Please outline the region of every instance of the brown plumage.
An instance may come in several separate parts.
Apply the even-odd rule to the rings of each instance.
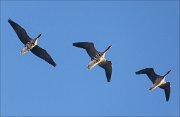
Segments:
[[[108,50],[112,47],[110,46],[103,52],[98,52],[95,48],[93,43],[91,42],[75,42],[77,43],[73,43],[73,46],[85,49],[88,54],[91,58],[91,60],[97,62],[99,66],[103,68],[104,69],[106,73],[107,81],[110,82],[112,73],[112,65],[111,61],[109,61],[104,58],[105,54],[107,51]],[[96,65],[92,66],[89,66],[88,64],[88,69],[90,69]]]
[[[39,57],[44,60],[50,64],[55,67],[56,65],[56,64],[49,54],[48,53],[47,51],[41,48],[37,45],[37,40],[40,38],[41,34],[39,34],[37,38],[33,39],[30,38],[27,33],[26,30],[16,23],[10,19],[8,21],[12,27],[15,31],[21,42],[28,48],[25,48],[29,50],[28,51],[30,50],[33,54]],[[24,54],[23,52],[22,54]]]
[[[151,91],[157,87],[162,88],[160,89],[164,89],[166,98],[166,101],[168,101],[170,96],[170,82],[166,82],[165,79],[167,75],[171,72],[171,70],[166,73],[165,75],[161,76],[155,73],[153,68],[147,68],[140,70],[135,73],[138,74],[146,74],[150,80],[151,80],[153,84],[150,88],[149,90]]]

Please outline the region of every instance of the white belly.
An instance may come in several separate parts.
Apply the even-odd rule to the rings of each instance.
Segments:
[[[37,43],[36,41],[34,45],[26,45],[20,53],[20,55],[23,55],[29,51],[34,47],[36,47],[34,46],[38,44]]]
[[[87,68],[90,69],[91,69],[101,62],[104,58],[102,57],[98,60],[93,60],[88,64]]]
[[[158,85],[159,86],[160,86],[166,83],[165,78],[162,80],[161,81]]]
[[[156,83],[152,85],[150,89],[151,89],[151,91],[160,86],[161,86],[161,85],[166,83],[165,79],[157,78],[155,82]]]

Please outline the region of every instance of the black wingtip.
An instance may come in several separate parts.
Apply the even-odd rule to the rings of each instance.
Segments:
[[[9,23],[13,21],[9,18],[8,21]]]
[[[55,63],[50,64],[55,67],[56,67],[57,64]]]
[[[140,74],[138,71],[134,73],[137,75]]]
[[[166,102],[170,101],[169,100],[169,97],[166,97]]]
[[[77,47],[82,48],[81,46],[81,42],[76,42],[72,44],[74,45],[73,46]]]
[[[8,21],[11,25],[15,23],[14,21],[9,18]]]
[[[110,82],[111,80],[111,76],[109,77],[107,77],[107,82]]]
[[[79,42],[75,42],[74,44],[73,42],[73,46],[77,47],[77,43]]]

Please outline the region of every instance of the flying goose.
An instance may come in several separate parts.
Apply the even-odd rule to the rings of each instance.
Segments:
[[[112,70],[112,65],[111,61],[106,60],[105,57],[106,52],[112,47],[111,45],[107,47],[107,49],[103,52],[98,52],[95,48],[93,43],[91,42],[75,42],[77,43],[73,43],[73,46],[85,49],[90,57],[91,57],[91,62],[88,64],[87,68],[90,69],[91,69],[98,64],[98,65],[104,69],[105,69],[107,80],[107,82],[110,82],[111,78]]]
[[[166,74],[162,76],[158,75],[155,73],[153,68],[146,68],[144,69],[143,69],[134,73],[139,74],[146,74],[152,82],[153,83],[151,87],[148,89],[151,91],[158,87],[161,87],[159,88],[164,89],[166,98],[166,101],[168,101],[170,96],[170,82],[166,82],[165,79],[167,75],[172,71],[170,69]]]
[[[29,51],[30,51],[35,55],[39,57],[44,60],[50,64],[55,67],[56,65],[56,64],[51,57],[47,52],[47,51],[43,49],[37,45],[37,42],[41,35],[40,33],[35,39],[31,39],[28,35],[25,29],[24,29],[19,25],[10,19],[8,21],[12,27],[15,31],[20,40],[25,46],[21,52],[20,51],[20,55],[23,55]]]

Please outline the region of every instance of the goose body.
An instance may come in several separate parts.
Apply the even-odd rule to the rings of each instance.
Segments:
[[[20,55],[23,55],[32,49],[36,46],[39,38],[40,38],[41,34],[39,34],[39,36],[35,39],[33,39],[26,43],[24,48],[23,49],[20,53]]]
[[[151,80],[153,84],[152,85],[149,89],[149,91],[151,91],[158,87],[162,89],[164,89],[166,98],[166,101],[168,101],[170,96],[170,82],[166,82],[165,79],[167,76],[171,71],[171,70],[166,73],[165,75],[161,76],[155,73],[153,68],[147,68],[140,70],[135,73],[138,74],[146,74],[150,80]]]
[[[107,80],[109,83],[111,79],[112,69],[112,65],[111,61],[106,60],[105,57],[106,52],[113,46],[108,46],[108,48],[103,52],[98,52],[95,48],[93,43],[91,42],[75,42],[77,43],[73,43],[73,46],[85,49],[88,54],[91,58],[91,60],[87,67],[89,69],[91,69],[97,65],[98,65],[104,69],[105,69]]]
[[[56,65],[56,64],[49,54],[48,53],[48,52],[37,45],[38,39],[40,38],[41,34],[38,35],[35,39],[31,39],[28,35],[25,29],[24,29],[19,25],[10,19],[8,21],[16,33],[20,40],[25,46],[20,53],[20,55],[23,55],[29,51],[30,51],[35,55],[39,57],[44,60],[50,64],[55,67]]]
[[[91,60],[87,67],[89,69],[91,69],[100,63],[104,61],[105,63],[106,59],[103,57],[105,57],[105,53],[101,53],[103,54],[97,54],[97,56],[92,59]]]

